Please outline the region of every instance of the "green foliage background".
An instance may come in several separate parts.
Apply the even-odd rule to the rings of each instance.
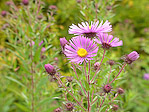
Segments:
[[[109,34],[113,34],[115,37],[119,37],[123,42],[123,46],[119,48],[115,48],[111,51],[109,55],[111,59],[121,62],[120,57],[133,51],[139,52],[140,56],[139,60],[133,64],[126,68],[127,72],[125,77],[121,85],[125,90],[125,95],[121,98],[122,102],[122,108],[118,111],[123,112],[149,112],[149,80],[144,80],[143,77],[144,73],[149,73],[149,15],[149,0],[100,0],[99,11],[97,16],[95,10],[95,4],[98,0],[88,0],[87,4],[84,0],[80,4],[75,0],[42,0],[45,4],[43,5],[42,12],[47,19],[48,17],[47,13],[51,14],[47,10],[50,5],[56,5],[57,9],[54,13],[52,23],[51,21],[42,21],[43,25],[43,29],[50,22],[53,24],[48,29],[44,30],[42,38],[40,38],[40,42],[43,38],[45,42],[44,46],[48,48],[45,54],[47,60],[41,61],[38,56],[34,62],[38,64],[35,73],[40,77],[36,77],[37,82],[36,89],[37,94],[36,97],[36,101],[41,101],[36,104],[38,109],[36,111],[40,112],[40,108],[43,112],[47,112],[51,111],[62,104],[57,99],[59,92],[55,93],[54,91],[57,87],[56,83],[50,81],[44,72],[43,64],[48,63],[55,63],[54,58],[57,57],[58,59],[58,66],[61,70],[62,74],[65,74],[65,76],[70,75],[69,69],[70,65],[66,65],[67,61],[62,54],[60,45],[59,40],[60,37],[66,37],[68,41],[72,36],[68,34],[68,28],[72,23],[76,24],[82,21],[93,21],[94,19],[103,20],[109,20],[113,27],[113,31]],[[28,108],[31,106],[30,101],[31,100],[30,91],[25,88],[31,88],[28,84],[31,80],[29,75],[27,79],[24,78],[26,73],[25,70],[27,66],[23,60],[29,60],[27,56],[28,49],[24,47],[18,46],[13,45],[14,39],[12,34],[9,38],[1,29],[0,32],[0,57],[1,64],[0,67],[0,102],[1,112],[20,112],[24,111],[27,112],[32,111]],[[8,10],[8,6],[5,5],[6,0],[0,0],[0,11],[4,10]],[[2,16],[0,16],[0,27],[2,28],[4,22]],[[22,52],[24,49],[24,54],[19,58],[20,54],[16,54],[15,51]],[[20,1],[18,0],[13,1],[20,7]],[[36,57],[41,49],[40,47],[36,55],[36,50],[34,51]],[[37,46],[39,42],[38,38],[35,39]],[[16,72],[15,69],[20,65],[20,69]],[[26,55],[25,59],[22,59],[23,55]],[[56,103],[52,104],[56,99]],[[9,42],[13,44],[12,45],[7,43]],[[41,98],[37,97],[41,95]],[[55,99],[51,99],[54,97]],[[57,51],[57,53],[54,52]]]

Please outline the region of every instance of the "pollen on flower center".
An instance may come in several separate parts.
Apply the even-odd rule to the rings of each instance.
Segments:
[[[80,48],[77,52],[77,53],[80,57],[84,57],[88,54],[86,50],[84,48]]]
[[[91,26],[89,26],[89,29],[91,29]]]

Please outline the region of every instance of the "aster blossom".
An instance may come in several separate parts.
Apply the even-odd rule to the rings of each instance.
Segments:
[[[87,37],[96,37],[97,35],[96,34],[109,32],[112,31],[112,24],[111,26],[109,21],[108,23],[108,19],[103,25],[103,21],[101,21],[100,25],[99,22],[100,21],[94,22],[91,21],[91,25],[90,26],[88,22],[83,22],[80,24],[77,25],[79,26],[72,24],[69,29],[69,34],[80,35],[85,35]]]
[[[113,36],[111,35],[106,34],[102,33],[98,35],[98,38],[94,39],[96,42],[102,45],[102,48],[106,49],[110,49],[108,48],[113,47],[122,46],[123,44],[122,40],[120,41],[119,42],[119,38],[113,38]]]
[[[95,44],[93,40],[90,39],[83,36],[76,36],[78,37],[74,37],[70,40],[69,41],[69,46],[67,43],[65,47],[64,53],[68,59],[69,60],[72,62],[78,63],[82,63],[84,61],[88,62],[88,60],[93,60],[92,56],[93,57],[97,55],[98,48],[96,44]]]

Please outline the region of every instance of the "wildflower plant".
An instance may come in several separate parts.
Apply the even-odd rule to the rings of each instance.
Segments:
[[[91,26],[90,27],[88,23],[82,23],[82,25],[78,24],[78,26],[74,25],[70,26],[69,33],[71,34],[78,35],[73,37],[68,41],[64,38],[60,38],[60,41],[63,53],[69,61],[70,64],[73,71],[70,72],[70,77],[67,77],[67,81],[66,79],[64,83],[63,81],[62,74],[59,73],[59,71],[55,71],[51,64],[48,68],[46,64],[45,67],[46,71],[53,77],[53,69],[54,71],[54,75],[61,86],[61,90],[63,90],[63,100],[62,104],[66,106],[59,107],[61,110],[66,111],[90,112],[117,111],[119,108],[118,98],[117,97],[123,94],[125,94],[123,89],[115,85],[115,82],[119,81],[118,79],[119,75],[123,72],[124,68],[127,64],[130,64],[135,61],[139,58],[139,54],[135,51],[134,51],[129,54],[124,56],[124,61],[122,67],[118,70],[120,71],[116,73],[116,69],[112,70],[113,66],[117,63],[112,60],[107,61],[107,63],[104,63],[104,59],[105,59],[109,49],[112,50],[112,47],[116,47],[124,45],[121,39],[119,42],[119,38],[114,38],[113,35],[109,35],[106,33],[112,30],[112,28],[110,24],[109,26],[110,23],[106,21],[104,25],[102,27],[102,23],[98,26],[99,21],[97,22],[91,22]],[[98,54],[102,52],[102,56]],[[93,33],[97,35],[92,35]]]

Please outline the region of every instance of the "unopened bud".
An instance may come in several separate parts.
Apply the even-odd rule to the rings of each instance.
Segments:
[[[110,84],[108,84],[103,87],[103,91],[106,93],[109,93],[110,92],[112,88]]]
[[[147,73],[145,73],[143,78],[146,80],[149,80],[149,74]]]
[[[7,14],[7,12],[6,11],[2,11],[1,14],[4,18]]]
[[[29,4],[29,0],[22,0],[22,2],[24,5],[28,5]]]
[[[61,38],[60,39],[60,43],[62,48],[64,49],[65,45],[69,43],[68,42],[65,37]]]
[[[37,18],[39,20],[40,20],[44,17],[42,15],[38,15]]]
[[[68,82],[72,82],[73,81],[73,77],[69,76],[68,75],[67,80]]]
[[[7,1],[6,4],[7,5],[9,6],[13,4],[11,1]]]
[[[111,67],[112,66],[116,63],[112,60],[109,60],[108,63]]]
[[[56,74],[56,70],[55,69],[52,65],[48,64],[45,64],[45,68],[48,74],[52,76],[54,76]]]
[[[64,106],[66,106],[67,111],[72,111],[74,109],[74,105],[72,103],[68,103]]]
[[[127,64],[131,64],[132,62],[137,60],[139,58],[139,54],[135,51],[131,52],[130,54],[126,55],[124,60]]]
[[[118,88],[117,91],[118,94],[123,94],[124,92],[124,90],[122,88]]]
[[[119,107],[119,106],[114,104],[112,108],[112,110],[117,111]]]
[[[54,5],[50,5],[49,8],[55,10],[53,9],[57,9],[58,8]]]
[[[80,91],[82,90],[78,91],[79,95],[82,96],[83,96],[82,92]]]
[[[97,70],[100,65],[99,61],[98,63],[97,61],[94,65],[94,70]]]
[[[46,48],[44,47],[41,49],[41,53],[44,53],[46,50]]]
[[[61,108],[58,108],[53,111],[55,112],[61,112],[62,111]]]
[[[75,0],[78,2],[76,3],[81,3],[82,0]]]

